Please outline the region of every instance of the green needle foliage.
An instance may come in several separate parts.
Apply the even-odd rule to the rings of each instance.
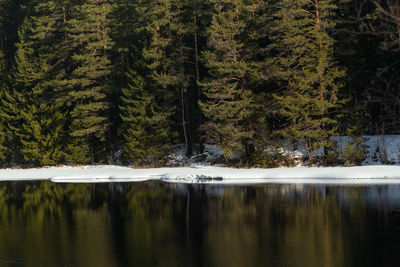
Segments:
[[[182,111],[186,109],[186,97],[189,77],[185,74],[186,48],[183,41],[184,36],[187,30],[180,20],[182,17],[181,13],[182,3],[169,0],[150,1],[144,12],[147,18],[144,31],[149,37],[148,45],[144,48],[143,53],[144,58],[150,71],[149,80],[154,101],[158,107],[159,116],[166,118],[169,122],[170,127],[164,128],[165,134],[170,136],[170,145],[176,138],[178,128],[182,130],[184,139],[188,138],[186,117]],[[190,151],[188,140],[186,140],[187,151]]]
[[[56,101],[57,93],[57,78],[63,70],[59,64],[61,55],[58,51],[60,39],[58,24],[64,20],[55,2],[39,1],[34,3],[32,13],[24,21],[19,32],[19,40],[15,57],[16,69],[14,76],[15,86],[13,90],[6,94],[5,105],[10,128],[23,161],[29,164],[50,165],[60,162],[62,155],[63,117],[61,110],[62,103]]]
[[[272,37],[273,43],[270,47],[276,55],[270,61],[270,65],[273,69],[275,76],[281,83],[281,91],[274,96],[280,107],[279,114],[285,118],[287,123],[281,132],[284,136],[295,140],[304,139],[309,153],[329,142],[329,137],[336,133],[337,121],[335,114],[340,106],[340,101],[338,97],[338,91],[341,85],[340,80],[345,74],[343,70],[338,67],[333,57],[334,40],[329,32],[335,27],[333,12],[336,8],[333,0],[319,0],[313,1],[303,0],[295,1],[285,0],[278,3],[278,8],[274,16],[272,31]]]
[[[109,106],[108,95],[110,88],[110,84],[111,62],[109,58],[109,52],[113,46],[113,42],[110,37],[110,29],[108,19],[111,9],[110,1],[104,0],[98,1],[90,0],[79,5],[75,5],[72,12],[73,16],[68,23],[68,38],[71,39],[74,49],[70,64],[73,69],[68,81],[68,100],[71,106],[71,111],[68,115],[71,117],[70,134],[70,138],[68,146],[68,160],[75,162],[91,162],[106,158],[106,142],[110,124],[109,117]]]
[[[0,101],[0,161],[1,159],[1,161],[5,160],[8,150],[7,152],[6,140],[7,134],[7,130],[5,118],[1,115],[4,112],[2,106]],[[6,77],[6,64],[2,51],[0,51],[0,100],[1,102],[4,98],[4,95],[7,90]]]
[[[168,122],[166,114],[159,111],[154,97],[148,91],[143,77],[139,76],[136,72],[130,71],[127,75],[129,83],[127,88],[122,89],[122,104],[120,107],[121,113],[121,117],[123,121],[124,157],[127,162],[134,162],[140,164],[150,163],[155,161],[161,159],[168,147],[168,137],[166,129],[168,129]]]
[[[126,163],[147,164],[161,163],[176,144],[185,144],[188,157],[197,149],[202,152],[206,142],[217,145],[227,158],[239,156],[242,162],[255,164],[260,156],[261,163],[273,146],[278,148],[282,138],[305,141],[309,154],[321,147],[325,148],[324,162],[337,164],[335,148],[330,141],[332,135],[357,135],[354,145],[356,153],[362,145],[362,134],[400,134],[399,61],[400,3],[394,0],[357,1],[310,0],[176,0],[0,0],[0,165],[52,165],[62,163],[114,163],[120,150]],[[352,152],[359,163],[362,157]],[[273,163],[280,166],[281,160],[277,159]]]
[[[243,38],[246,22],[243,18],[243,14],[246,10],[243,2],[239,0],[231,0],[227,1],[212,1],[213,5],[213,14],[211,24],[208,30],[208,49],[203,52],[204,59],[204,63],[208,70],[209,74],[202,82],[203,91],[207,99],[201,102],[200,105],[205,116],[211,120],[215,126],[211,130],[217,133],[212,135],[217,137],[214,141],[221,147],[225,155],[229,157],[237,154],[241,155],[245,150],[246,143],[254,137],[251,118],[255,107],[254,95],[248,87],[247,74],[249,70],[249,66],[245,59]]]

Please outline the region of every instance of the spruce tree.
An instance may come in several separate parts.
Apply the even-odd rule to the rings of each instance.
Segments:
[[[211,1],[213,5],[213,14],[211,24],[208,30],[208,48],[203,53],[205,67],[208,69],[208,77],[202,81],[203,92],[207,98],[206,100],[201,102],[200,105],[206,117],[211,120],[209,131],[213,131],[214,141],[223,151],[225,155],[229,157],[236,154],[243,155],[247,147],[254,137],[254,129],[251,120],[255,106],[254,95],[248,87],[247,75],[249,70],[249,65],[246,59],[244,44],[244,31],[246,24],[245,15],[247,14],[246,7],[242,1],[238,0],[218,1],[219,0]]]
[[[151,114],[146,115],[152,117],[165,118],[165,123],[152,125],[154,136],[151,131],[146,131],[148,140],[155,140],[160,132],[164,132],[163,136],[169,137],[154,143],[153,150],[157,151],[156,146],[160,147],[160,151],[165,151],[172,142],[184,142],[186,146],[186,152],[189,156],[192,151],[192,144],[197,141],[195,136],[199,123],[202,119],[202,115],[197,103],[200,97],[200,89],[198,85],[200,78],[200,48],[202,44],[201,35],[198,24],[204,23],[203,12],[205,3],[198,3],[192,0],[176,2],[166,1],[151,1],[136,2],[122,1],[116,6],[121,10],[118,14],[126,12],[123,8],[129,7],[129,11],[117,25],[118,41],[116,47],[121,55],[117,61],[131,68],[126,73],[135,72],[134,79],[140,76],[144,78],[146,85],[144,89],[147,95],[152,98],[157,108],[153,108]],[[135,83],[128,74],[120,80],[128,80],[129,86],[125,86],[120,106],[130,105],[127,101],[127,91]],[[127,114],[123,113],[124,120],[122,130],[124,139],[128,138],[127,127]],[[127,50],[132,54],[131,59],[126,56]],[[131,136],[131,138],[139,140],[144,137]],[[162,145],[163,141],[167,146]],[[132,30],[126,28],[130,26]],[[144,101],[143,106],[147,105]],[[154,153],[160,155],[163,153]],[[130,40],[129,44],[125,43]]]
[[[81,4],[76,4],[71,12],[71,18],[68,22],[67,34],[73,45],[75,51],[71,58],[70,64],[72,71],[67,85],[69,92],[68,100],[70,104],[71,110],[70,114],[71,119],[69,132],[70,136],[68,147],[68,160],[74,162],[83,162],[98,161],[106,158],[106,145],[110,124],[109,104],[108,97],[110,89],[110,82],[109,78],[111,71],[111,63],[109,57],[109,52],[112,47],[113,43],[110,37],[109,16],[111,10],[111,6],[108,0],[89,0]]]
[[[161,113],[153,95],[149,92],[144,79],[133,70],[126,73],[129,83],[127,88],[122,89],[122,95],[121,97],[122,103],[120,107],[120,115],[123,121],[122,135],[124,139],[124,157],[127,162],[134,162],[140,164],[152,162],[162,158],[163,154],[168,147],[168,137],[166,129],[169,127],[166,113]]]
[[[165,128],[166,135],[170,136],[170,143],[175,141],[175,131],[182,129],[180,132],[186,145],[186,153],[191,155],[191,141],[188,124],[191,122],[188,116],[188,104],[187,97],[190,76],[186,74],[185,62],[187,61],[187,48],[184,42],[184,38],[187,32],[187,29],[181,20],[182,16],[183,3],[169,0],[163,0],[161,1],[152,1],[145,9],[146,18],[145,25],[145,32],[149,37],[149,42],[143,52],[144,57],[151,72],[150,77],[153,95],[155,96],[154,100],[159,108],[160,115],[163,117],[168,117],[170,127]]]
[[[111,20],[111,38],[115,43],[112,48],[112,57],[114,65],[113,72],[113,81],[116,86],[126,87],[127,82],[126,75],[128,71],[135,63],[136,58],[141,58],[141,51],[143,48],[145,37],[138,29],[140,28],[140,24],[143,20],[142,15],[143,1],[120,0],[113,2],[110,22]]]
[[[336,7],[333,0],[318,0],[314,1],[302,0],[296,1],[284,0],[278,2],[278,9],[273,16],[272,34],[271,38],[273,42],[270,47],[274,55],[269,62],[274,72],[275,77],[281,86],[280,92],[274,96],[280,108],[279,113],[286,121],[282,133],[284,137],[296,140],[304,139],[307,150],[311,152],[320,147],[329,143],[329,137],[337,132],[337,120],[335,113],[340,105],[338,97],[338,92],[341,85],[340,80],[344,75],[344,71],[338,67],[333,57],[334,41],[330,33],[335,26],[334,13]]]
[[[59,45],[60,41],[59,26],[63,21],[63,16],[56,2],[38,1],[33,3],[33,10],[25,19],[19,31],[19,40],[15,57],[16,69],[14,76],[14,87],[11,91],[6,93],[3,102],[4,117],[8,119],[8,126],[11,130],[11,134],[15,151],[13,156],[14,160],[21,161],[30,164],[48,165],[58,163],[62,157],[62,137],[63,116],[61,109],[62,103],[57,101],[58,79],[63,71],[60,65],[60,57],[63,53]]]
[[[111,144],[111,150],[121,150],[124,144],[124,123],[121,117],[120,107],[125,105],[122,100],[122,88],[128,88],[128,74],[135,63],[143,58],[141,54],[143,47],[143,40],[146,38],[138,32],[139,22],[142,14],[138,10],[142,1],[120,0],[117,1],[112,1],[112,12],[110,15],[110,34],[111,38],[114,42],[111,53],[110,59],[112,62],[112,70],[110,78],[111,85],[110,96],[110,120],[114,125],[110,128]],[[140,76],[146,75],[140,71],[136,69],[132,71],[140,72]],[[112,151],[108,152],[115,155]]]
[[[200,99],[203,97],[202,90],[200,83],[204,74],[204,66],[202,60],[201,52],[206,48],[207,38],[206,30],[210,23],[212,15],[211,3],[209,1],[187,0],[182,0],[181,11],[182,9],[180,22],[185,26],[185,34],[183,39],[184,43],[183,51],[185,52],[185,73],[188,85],[186,90],[187,92],[185,96],[186,109],[185,111],[189,142],[194,146],[197,142],[199,145],[199,151],[202,152],[204,148],[204,143],[205,139],[201,136],[201,126],[204,122],[205,118],[199,104]]]

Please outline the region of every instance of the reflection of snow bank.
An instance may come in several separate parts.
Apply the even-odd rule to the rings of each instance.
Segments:
[[[268,183],[318,183],[351,184],[363,184],[400,183],[400,166],[373,166],[351,167],[329,167],[323,168],[309,167],[265,169],[240,169],[204,166],[169,168],[134,169],[126,167],[112,166],[86,166],[84,167],[56,167],[37,169],[4,169],[0,170],[0,180],[5,181],[28,180],[49,180],[54,182],[87,183],[112,182],[137,182],[149,180],[161,180],[166,182],[179,183],[201,183],[224,184],[245,184]]]

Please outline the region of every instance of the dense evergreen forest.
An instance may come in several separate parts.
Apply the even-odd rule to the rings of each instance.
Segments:
[[[278,139],[305,140],[307,150],[311,152],[323,146],[326,156],[335,149],[329,136],[344,135],[353,136],[356,147],[359,137],[366,134],[400,134],[400,1],[394,0],[141,0],[0,0],[0,160],[3,165],[51,165],[65,163],[114,163],[117,150],[125,163],[147,164],[162,159],[175,144],[184,144],[188,155],[202,150],[206,144],[216,144],[227,158],[238,156],[251,164],[262,160],[265,148],[276,144]]]

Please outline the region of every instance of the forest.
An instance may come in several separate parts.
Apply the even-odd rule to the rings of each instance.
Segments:
[[[0,0],[0,165],[38,166],[64,164],[115,163],[118,154],[124,164],[160,164],[176,144],[184,144],[187,156],[201,152],[207,144],[216,145],[223,152],[225,159],[237,158],[250,165],[268,165],[264,149],[276,146],[280,140],[303,140],[308,153],[323,147],[326,163],[334,161],[336,153],[332,136],[351,136],[353,141],[349,145],[356,157],[362,135],[400,134],[400,2],[396,0],[51,0]]]

